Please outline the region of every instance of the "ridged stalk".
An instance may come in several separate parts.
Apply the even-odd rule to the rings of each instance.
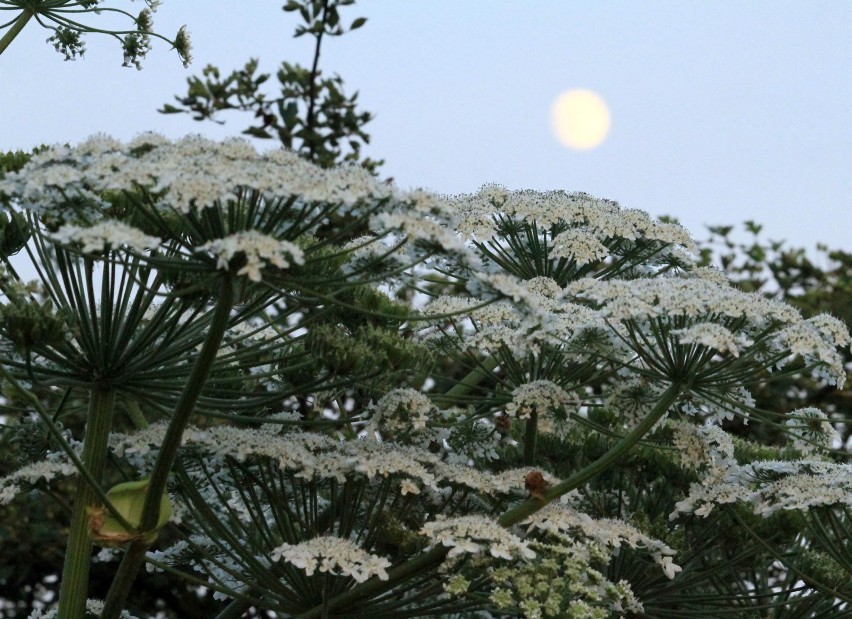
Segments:
[[[188,378],[187,383],[173,413],[150,478],[147,494],[140,521],[139,529],[144,532],[155,530],[159,517],[160,500],[166,488],[168,477],[176,458],[183,434],[189,422],[198,399],[206,383],[228,325],[231,311],[235,302],[234,282],[230,275],[222,276],[219,293],[212,320],[205,341]],[[142,537],[130,544],[119,567],[110,589],[101,615],[101,619],[117,619],[122,611],[137,574],[143,563],[149,544]]]
[[[88,482],[80,476],[77,485],[59,594],[58,617],[65,619],[80,619],[84,616],[87,597],[92,545],[89,535],[89,526],[87,508],[97,502],[97,497]],[[91,392],[88,415],[85,430],[82,461],[95,481],[100,482],[104,473],[115,395],[114,390],[95,389]]]
[[[32,17],[34,13],[25,9],[0,40],[0,55],[6,50],[11,43],[20,33]]]
[[[525,431],[524,446],[523,461],[526,466],[531,466],[535,464],[537,443],[538,423],[538,411],[534,410],[526,422]]]

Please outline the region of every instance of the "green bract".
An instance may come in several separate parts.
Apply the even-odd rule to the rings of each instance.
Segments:
[[[149,479],[131,482],[124,482],[114,486],[105,494],[112,506],[130,526],[130,529],[123,524],[104,506],[92,507],[89,511],[89,522],[91,538],[96,544],[109,547],[121,546],[143,537],[146,543],[151,543],[156,539],[159,532],[171,519],[173,512],[171,501],[167,494],[163,493],[159,503],[159,516],[154,528],[146,531],[140,531],[143,511],[149,488]]]

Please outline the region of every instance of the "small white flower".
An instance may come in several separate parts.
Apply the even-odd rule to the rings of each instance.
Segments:
[[[283,544],[272,551],[269,557],[274,561],[285,561],[305,571],[309,577],[317,571],[351,576],[358,582],[363,582],[375,575],[381,580],[388,580],[389,576],[386,569],[392,565],[389,560],[366,552],[353,542],[347,539],[330,536],[322,536],[294,544]]]
[[[284,269],[290,267],[290,260],[297,264],[304,264],[304,255],[302,249],[288,241],[280,241],[272,237],[253,230],[236,232],[224,238],[210,241],[196,249],[197,252],[208,252],[217,257],[217,267],[224,270],[228,269],[232,258],[239,254],[244,254],[247,263],[237,271],[237,275],[247,275],[249,279],[255,282],[261,282],[261,269],[268,264]]]
[[[661,558],[660,564],[664,572],[669,579],[674,579],[677,573],[682,572],[682,567],[674,563],[672,557],[668,556],[665,556]]]
[[[82,244],[82,252],[87,254],[125,247],[137,252],[141,252],[159,247],[161,239],[144,234],[139,230],[121,222],[112,220],[107,220],[88,227],[84,227],[72,225],[63,225],[54,233],[48,236],[54,241],[62,244],[77,243]]]
[[[821,449],[830,449],[837,434],[834,427],[830,422],[824,412],[814,407],[808,407],[795,410],[789,414],[789,418],[785,423],[793,440],[794,448],[806,454],[812,453]]]
[[[406,479],[401,482],[400,487],[400,491],[403,496],[409,494],[420,494],[420,490],[417,484],[410,480]]]
[[[434,542],[452,548],[447,555],[451,557],[463,554],[480,554],[484,548],[494,557],[510,560],[516,557],[529,559],[535,557],[535,553],[526,542],[495,522],[482,516],[464,516],[460,517],[441,517],[424,525],[420,532]]]

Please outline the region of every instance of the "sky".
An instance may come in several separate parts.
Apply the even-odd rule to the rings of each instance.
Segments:
[[[750,219],[764,225],[764,239],[785,239],[793,246],[812,248],[818,243],[852,252],[852,2],[842,0],[730,2],[510,0],[363,0],[340,11],[344,21],[367,16],[368,24],[353,33],[324,41],[320,66],[326,74],[340,73],[348,93],[358,91],[361,106],[377,116],[366,128],[373,138],[365,154],[386,160],[381,172],[403,188],[420,187],[447,194],[473,192],[487,182],[515,189],[560,189],[585,192],[657,215],[674,215],[700,240],[708,237],[704,225],[737,224]],[[309,38],[292,39],[296,18],[280,10],[284,0],[165,0],[155,15],[155,29],[171,36],[185,23],[193,41],[194,63],[186,70],[166,43],[156,42],[141,71],[121,67],[122,54],[116,41],[90,35],[85,59],[67,63],[44,40],[51,34],[31,23],[0,57],[0,149],[28,149],[40,143],[78,142],[97,132],[125,139],[150,129],[175,138],[193,132],[217,138],[239,134],[251,119],[224,115],[225,125],[195,122],[187,115],[161,115],[156,110],[186,91],[186,79],[213,63],[226,74],[256,56],[262,71],[274,74],[282,61],[310,64],[313,49]],[[595,150],[576,151],[559,144],[551,127],[550,108],[561,92],[577,88],[594,90],[607,102],[613,122],[607,140]],[[107,4],[137,12],[143,3],[111,0]]]

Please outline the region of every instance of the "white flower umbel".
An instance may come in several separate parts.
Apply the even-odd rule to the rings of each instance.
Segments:
[[[118,221],[108,220],[86,227],[67,224],[60,227],[56,232],[49,235],[50,240],[63,244],[82,244],[82,252],[87,254],[104,252],[109,249],[116,249],[124,247],[139,253],[159,247],[161,242],[159,238],[147,235],[133,227]]]
[[[438,248],[442,251],[463,257],[473,268],[479,265],[475,255],[470,253],[463,239],[443,222],[433,217],[401,210],[378,213],[371,218],[370,222],[371,230],[380,235],[386,235],[393,232],[399,232],[407,242],[406,249],[412,251],[415,247],[423,245]]]
[[[824,412],[814,407],[807,407],[792,411],[786,423],[788,433],[793,438],[793,447],[805,454],[809,454],[819,451],[829,449],[833,446],[834,440],[837,436],[837,432]]]
[[[670,515],[671,520],[682,514],[694,513],[699,516],[707,516],[719,505],[737,503],[752,504],[755,514],[768,516],[782,510],[806,511],[810,509],[834,506],[852,507],[852,465],[810,459],[794,461],[761,461],[732,468],[721,481],[706,485],[692,484],[688,498],[677,503],[675,511]]]
[[[677,329],[672,332],[681,344],[698,344],[724,352],[729,352],[735,357],[739,356],[741,350],[753,343],[749,338],[738,336],[720,324],[712,323],[699,323],[683,329]]]
[[[517,221],[535,222],[542,227],[549,227],[559,222],[578,227],[599,238],[622,238],[632,240],[640,237],[692,247],[693,242],[687,231],[681,225],[655,221],[642,211],[621,208],[616,202],[597,198],[582,192],[569,193],[562,191],[536,191],[530,190],[512,191],[498,185],[486,185],[475,194],[456,196],[453,200],[459,222],[459,229],[480,239],[486,239],[496,234],[499,228],[494,215],[503,214]]]
[[[333,479],[342,482],[352,475],[360,475],[368,479],[395,477],[436,491],[440,485],[462,486],[486,494],[495,495],[522,491],[525,471],[516,470],[504,472],[498,475],[456,463],[442,461],[440,455],[418,447],[371,441],[342,441],[316,433],[299,433],[275,434],[259,429],[237,428],[223,425],[204,429],[189,427],[183,437],[183,444],[209,456],[217,457],[230,456],[242,462],[252,456],[269,458],[281,468],[294,472],[297,477],[309,480],[315,478]],[[133,434],[112,434],[109,445],[118,456],[125,457],[143,474],[149,470],[167,426],[160,422]],[[413,493],[410,483],[405,485],[407,492]]]
[[[610,251],[594,233],[584,229],[570,229],[564,232],[557,234],[553,241],[555,248],[550,255],[559,258],[571,258],[580,266],[601,260],[609,255]]]
[[[508,560],[518,558],[531,559],[535,557],[535,553],[526,542],[495,522],[483,516],[473,516],[451,517],[447,518],[441,517],[434,521],[427,522],[419,532],[433,541],[433,545],[438,543],[451,548],[447,556],[451,557],[466,553],[478,554],[486,550],[492,557]]]
[[[288,241],[282,241],[254,230],[235,233],[224,238],[211,241],[197,248],[196,252],[209,252],[217,258],[217,268],[225,270],[229,270],[231,261],[240,254],[245,257],[245,264],[237,271],[237,275],[245,275],[254,282],[260,282],[262,278],[262,269],[269,264],[281,269],[287,269],[292,262],[299,265],[304,264],[304,255],[302,249]]]
[[[353,542],[347,539],[330,536],[322,536],[294,544],[283,544],[272,551],[271,558],[275,561],[283,560],[303,570],[310,577],[318,570],[322,573],[350,576],[358,582],[363,582],[374,575],[383,580],[388,580],[387,568],[391,566],[391,562],[385,558],[366,552]]]
[[[427,314],[458,314],[452,337],[458,337],[460,346],[493,354],[501,349],[520,359],[540,353],[543,345],[550,345],[582,356],[592,351],[591,340],[604,347],[610,348],[618,343],[615,335],[600,313],[591,308],[562,299],[562,290],[554,280],[542,276],[524,281],[506,274],[485,275],[477,280],[474,287],[481,296],[481,300],[469,298],[442,296],[429,303],[423,311]],[[484,300],[494,291],[511,298],[484,305]],[[424,339],[434,339],[436,334],[433,328],[421,334]]]
[[[786,325],[781,331],[777,339],[779,347],[786,347],[792,354],[799,355],[808,363],[817,363],[814,372],[816,378],[825,380],[829,384],[842,388],[846,377],[846,373],[842,358],[835,349],[836,346],[847,347],[852,339],[845,324],[833,317],[823,314],[807,320]]]
[[[437,416],[437,410],[435,406],[427,396],[419,391],[409,388],[391,390],[376,403],[370,406],[370,430],[377,432],[384,430],[392,433],[417,431],[426,430],[426,423]]]
[[[726,473],[737,466],[734,456],[734,446],[730,435],[717,425],[697,425],[689,422],[668,420],[667,425],[673,429],[673,443],[680,457],[681,464],[686,468],[703,471],[703,482],[706,486],[714,481],[723,479]]]
[[[270,200],[298,198],[307,203],[333,203],[351,206],[362,200],[384,200],[398,194],[394,187],[375,178],[357,165],[327,170],[320,168],[289,151],[275,150],[260,154],[246,140],[234,139],[218,142],[191,135],[173,142],[150,132],[125,144],[104,136],[96,136],[75,147],[54,146],[34,156],[20,171],[7,174],[0,183],[0,192],[18,200],[22,207],[43,213],[77,207],[84,203],[103,204],[99,195],[109,191],[144,192],[154,198],[158,207],[186,213],[236,199],[242,190],[250,188]]]
[[[575,399],[559,385],[547,380],[539,380],[521,385],[512,391],[512,401],[504,408],[507,415],[528,420],[533,412],[548,413],[559,410],[565,411],[575,407]]]
[[[63,459],[54,459],[36,462],[22,467],[10,475],[0,478],[0,505],[8,504],[14,497],[22,492],[28,487],[40,480],[49,481],[58,477],[65,477],[75,474],[77,469],[70,461]]]
[[[783,365],[790,355],[798,355],[830,384],[842,385],[845,378],[844,362],[835,347],[848,345],[851,337],[842,323],[828,316],[805,320],[794,307],[756,294],[743,292],[708,278],[687,276],[680,277],[660,277],[645,279],[600,281],[588,277],[569,284],[565,292],[601,306],[599,312],[614,323],[621,322],[634,330],[633,349],[652,366],[670,366],[676,373],[684,371],[683,365],[676,368],[671,364],[677,360],[666,352],[672,337],[680,345],[697,347],[678,355],[692,365],[692,373],[711,378],[708,368],[713,359],[704,351],[739,357],[747,353],[752,367],[738,379],[744,382],[749,379],[748,373]]]
[[[555,433],[558,429],[561,433],[566,431],[574,424],[569,416],[579,408],[579,399],[552,381],[546,380],[537,380],[516,387],[512,392],[512,401],[506,405],[505,412],[508,416],[523,419],[529,419],[535,412],[539,429],[544,432]]]
[[[716,315],[738,318],[743,317],[762,324],[776,319],[785,323],[801,319],[797,311],[789,305],[754,294],[742,292],[728,285],[720,284],[704,278],[686,276],[682,277],[663,277],[642,279],[602,281],[588,278],[569,284],[566,292],[603,305],[603,313],[614,320],[637,319],[649,319],[661,316],[682,316],[690,318],[703,318]]]
[[[683,568],[673,563],[672,557],[677,553],[664,543],[646,535],[638,529],[624,521],[606,518],[595,519],[567,504],[551,503],[527,518],[520,524],[528,524],[528,531],[537,530],[558,533],[582,532],[586,537],[615,550],[623,546],[647,551],[660,566],[669,578],[673,578]]]

